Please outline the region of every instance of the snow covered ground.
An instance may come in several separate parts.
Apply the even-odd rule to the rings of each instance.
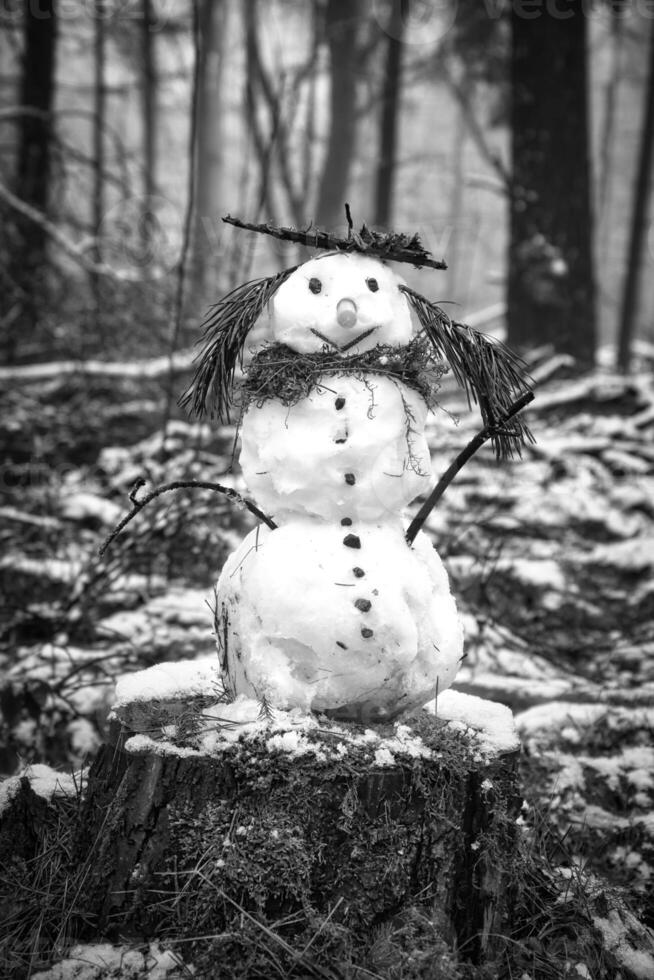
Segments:
[[[428,521],[427,529],[445,562],[466,628],[466,658],[453,687],[456,691],[506,704],[514,711],[522,745],[527,821],[539,810],[565,837],[570,860],[623,887],[637,915],[653,925],[652,880],[654,873],[654,622],[654,385],[649,362],[629,379],[601,369],[588,379],[568,380],[563,366],[544,382],[527,414],[537,440],[520,462],[497,465],[487,448],[466,466]],[[9,777],[25,764],[53,766],[65,773],[89,761],[105,734],[116,678],[161,663],[214,657],[213,585],[226,557],[253,525],[249,516],[210,492],[186,491],[161,497],[142,512],[100,561],[96,549],[119,515],[128,511],[127,491],[139,474],[154,484],[176,479],[212,479],[244,489],[238,472],[227,476],[234,432],[176,422],[162,458],[154,413],[149,436],[131,445],[124,426],[118,439],[113,421],[105,426],[105,445],[77,452],[85,431],[64,399],[55,418],[47,409],[54,390],[31,387],[0,396],[0,436],[11,449],[5,475],[6,502],[0,509],[2,609],[0,771]],[[434,471],[440,474],[477,429],[477,422],[449,382],[444,385],[444,406],[428,425]],[[115,406],[119,397],[114,390],[104,403]],[[20,444],[13,434],[23,425]],[[44,412],[33,411],[40,398]]]

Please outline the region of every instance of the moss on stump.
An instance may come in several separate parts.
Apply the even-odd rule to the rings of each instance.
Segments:
[[[447,961],[451,950],[472,963],[490,963],[500,954],[508,907],[507,884],[515,851],[515,819],[520,802],[515,773],[516,752],[482,758],[472,739],[423,711],[410,719],[407,745],[423,744],[426,750],[421,756],[398,750],[385,754],[365,740],[364,729],[352,724],[306,732],[312,748],[298,756],[283,750],[284,740],[263,731],[234,742],[209,756],[154,744],[129,752],[119,745],[104,747],[91,770],[80,850],[89,860],[84,905],[106,934],[186,938],[212,936],[221,962],[226,956],[234,970],[220,976],[264,976],[271,964],[256,966],[263,951],[290,961],[298,976],[312,975],[332,945],[339,944],[340,961],[365,949],[372,955],[382,936],[404,936],[409,950],[416,928]]]

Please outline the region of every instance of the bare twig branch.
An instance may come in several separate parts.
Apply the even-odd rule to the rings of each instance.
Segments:
[[[228,215],[221,220],[236,227],[313,248],[351,252],[361,252],[381,258],[399,262],[409,263],[417,267],[428,267],[438,269],[447,269],[445,261],[430,258],[431,253],[425,250],[416,234],[411,238],[405,235],[386,235],[373,231],[364,224],[358,233],[352,233],[352,226],[346,239],[317,228],[303,230],[287,227],[275,227],[269,224],[259,224],[246,222]]]
[[[410,524],[405,535],[407,541],[410,546],[425,522],[429,514],[454,478],[465,464],[487,440],[504,428],[507,422],[517,414],[534,399],[534,393],[530,391],[522,395],[496,423],[487,425],[473,438],[447,469]]]
[[[277,527],[273,520],[262,512],[255,504],[244,497],[232,488],[211,482],[194,480],[180,481],[175,481],[157,488],[141,499],[137,497],[138,492],[146,482],[140,477],[133,485],[129,492],[129,498],[133,505],[132,509],[118,524],[107,537],[99,549],[99,556],[103,557],[109,547],[122,531],[145,506],[158,497],[165,493],[187,488],[204,489],[222,493],[239,504],[245,507],[256,517],[273,530]]]

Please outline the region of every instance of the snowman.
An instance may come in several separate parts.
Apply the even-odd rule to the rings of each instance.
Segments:
[[[321,233],[310,236],[327,250],[297,267],[238,288],[218,303],[210,315],[196,376],[183,401],[200,413],[207,410],[225,419],[232,403],[233,378],[250,330],[262,314],[268,314],[271,340],[251,359],[240,385],[241,466],[248,489],[272,520],[255,528],[226,562],[217,584],[218,646],[223,680],[229,695],[252,697],[277,708],[319,712],[334,718],[368,722],[385,721],[428,700],[451,685],[463,654],[462,629],[443,563],[424,532],[407,542],[404,509],[433,485],[430,453],[424,432],[428,412],[435,407],[439,379],[448,366],[481,410],[485,423],[501,418],[515,394],[526,390],[520,361],[505,348],[468,327],[452,323],[440,309],[407,286],[389,264],[395,260],[437,266],[415,237],[381,236],[366,229],[343,240]],[[527,430],[517,422],[510,430],[499,427],[493,438],[498,457],[518,450]],[[241,225],[281,237],[302,235],[293,230]],[[421,329],[414,331],[412,309]]]

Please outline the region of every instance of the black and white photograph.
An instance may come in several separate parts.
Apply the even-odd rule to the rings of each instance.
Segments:
[[[0,0],[0,980],[654,980],[654,0]]]

